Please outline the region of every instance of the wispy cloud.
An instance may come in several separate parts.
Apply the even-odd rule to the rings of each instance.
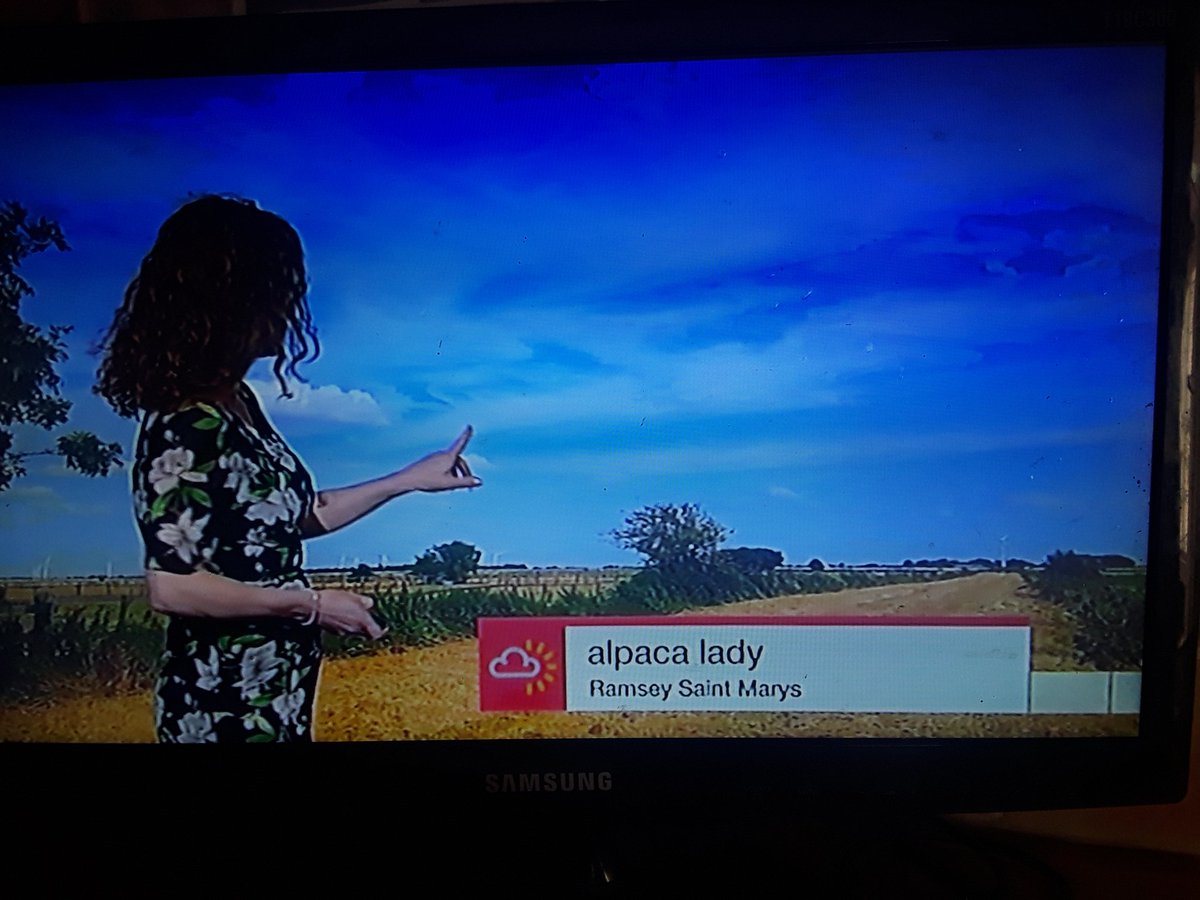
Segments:
[[[41,485],[23,485],[19,484],[10,488],[0,496],[0,501],[7,505],[11,503],[25,505],[38,508],[64,511],[68,509],[68,505],[64,498],[56,491],[49,487]]]
[[[476,474],[484,472],[494,471],[496,468],[495,464],[486,457],[481,454],[475,453],[468,453],[463,455],[472,470]]]
[[[720,442],[640,448],[599,448],[593,453],[531,454],[504,460],[505,469],[594,475],[601,478],[799,469],[869,462],[949,458],[996,452],[1019,451],[1040,448],[1097,445],[1143,438],[1141,430],[1133,427],[1103,426],[1094,428],[1030,430],[1003,433],[952,431],[911,434],[857,434],[850,440],[825,440],[808,436],[787,440],[747,441],[743,443]],[[772,496],[788,496],[785,488],[770,488]]]
[[[368,392],[358,389],[345,389],[331,383],[317,387],[306,383],[293,383],[290,387],[292,398],[281,398],[278,383],[251,379],[249,383],[259,395],[268,414],[283,419],[309,419],[332,423],[377,426],[388,425],[388,419],[376,399]]]
[[[107,505],[97,502],[82,502],[78,499],[70,499],[55,489],[45,485],[27,484],[17,484],[0,495],[0,511],[21,517],[30,516],[39,521],[52,517],[71,516],[92,516],[111,511]],[[75,479],[81,477],[75,472]]]

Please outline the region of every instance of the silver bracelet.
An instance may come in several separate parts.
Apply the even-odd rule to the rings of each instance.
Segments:
[[[312,610],[308,618],[300,623],[305,626],[311,625],[319,619],[321,606],[320,593],[316,589],[309,588],[308,590],[312,599]]]

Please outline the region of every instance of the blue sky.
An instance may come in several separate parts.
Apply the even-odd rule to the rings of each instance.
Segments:
[[[251,77],[0,89],[0,115],[21,125],[0,133],[0,195],[60,221],[73,250],[30,259],[23,272],[38,291],[24,311],[32,321],[74,323],[64,377],[73,423],[130,447],[133,427],[89,393],[97,360],[88,354],[164,218],[193,192],[247,195],[295,223],[305,243],[323,352],[294,401],[278,401],[265,371],[251,373],[275,421],[327,488],[375,477],[451,440],[467,422],[478,432],[468,454],[486,485],[473,493],[404,497],[349,530],[309,543],[309,563],[408,561],[430,545],[459,538],[480,545],[487,561],[586,566],[636,561],[603,535],[645,503],[695,502],[734,531],[729,544],[777,547],[790,559],[857,562],[1000,554],[1039,558],[1057,548],[1144,556],[1153,376],[1161,154],[1161,54],[1146,48],[900,54],[587,67]],[[0,498],[0,574],[27,575],[48,556],[56,573],[140,569],[125,477],[89,481],[36,458],[29,476]],[[20,448],[48,446],[45,435],[22,429]]]

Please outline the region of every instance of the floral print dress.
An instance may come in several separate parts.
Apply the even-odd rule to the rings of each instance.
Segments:
[[[134,511],[145,548],[146,569],[182,574],[203,570],[243,582],[270,587],[307,588],[302,568],[301,520],[312,507],[314,491],[310,475],[267,420],[253,392],[244,383],[237,389],[252,417],[249,423],[217,406],[196,402],[169,413],[148,412],[139,430],[135,463],[132,471]],[[264,741],[311,741],[313,703],[320,660],[320,626],[285,617],[209,618],[170,614],[155,705],[156,731],[161,742]]]

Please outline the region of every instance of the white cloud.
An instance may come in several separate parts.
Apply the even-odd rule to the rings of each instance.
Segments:
[[[788,487],[776,485],[773,485],[768,488],[768,494],[773,497],[793,500],[800,499],[801,495]]]
[[[291,399],[280,397],[278,383],[258,380],[248,380],[250,384],[259,395],[268,414],[273,417],[310,419],[347,424],[383,426],[389,422],[377,400],[368,392],[358,389],[345,389],[332,384],[315,387],[311,384],[293,383],[290,387],[293,395]]]
[[[21,485],[19,483],[0,495],[0,502],[7,501],[31,505],[37,507],[64,510],[68,507],[66,502],[58,492],[49,487],[38,485]]]
[[[111,512],[113,507],[100,503],[84,503],[64,497],[57,489],[42,485],[18,484],[0,494],[0,513],[8,513],[22,521],[40,521],[47,517],[57,518],[64,515],[79,516],[93,516]]]
[[[464,458],[473,472],[477,473],[495,470],[496,466],[489,459],[480,454],[474,453],[463,454]]]

